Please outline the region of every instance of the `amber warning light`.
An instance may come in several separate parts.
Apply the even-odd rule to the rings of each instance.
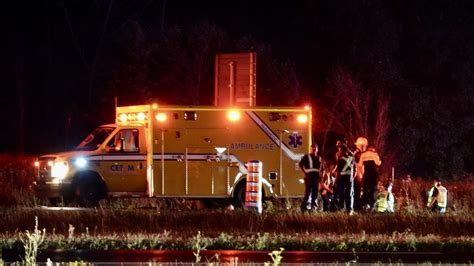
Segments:
[[[304,114],[300,114],[297,116],[297,120],[298,122],[304,124],[302,123],[307,123],[308,121],[308,115]]]
[[[148,113],[140,112],[136,113],[120,113],[118,116],[118,121],[123,122],[121,123],[132,122],[144,122],[149,119],[147,119]]]
[[[158,122],[165,122],[167,119],[167,115],[164,113],[157,113],[155,117]]]
[[[238,121],[240,118],[240,112],[236,110],[229,110],[227,114],[227,118],[231,121]]]

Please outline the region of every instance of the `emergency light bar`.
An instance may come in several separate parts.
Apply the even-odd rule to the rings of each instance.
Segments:
[[[148,121],[148,112],[133,112],[129,113],[122,113],[118,114],[118,121],[123,122],[121,123],[132,122],[144,122]]]

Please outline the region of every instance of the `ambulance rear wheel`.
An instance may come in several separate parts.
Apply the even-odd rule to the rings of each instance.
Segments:
[[[246,180],[242,181],[235,187],[234,196],[233,194],[232,204],[234,207],[235,208],[243,208],[245,204],[245,200],[246,184]]]
[[[246,181],[245,179],[241,181],[240,182],[235,188],[235,191],[232,200],[232,205],[236,208],[243,208],[245,205],[246,184]],[[261,194],[262,204],[264,203],[265,195],[263,188],[262,189]]]

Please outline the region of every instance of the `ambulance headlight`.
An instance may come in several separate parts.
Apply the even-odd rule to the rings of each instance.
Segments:
[[[57,178],[61,179],[65,178],[69,170],[68,162],[64,161],[53,162],[51,169],[51,176],[56,179]]]
[[[80,157],[75,160],[75,165],[79,168],[85,168],[87,164],[87,160],[84,158]]]

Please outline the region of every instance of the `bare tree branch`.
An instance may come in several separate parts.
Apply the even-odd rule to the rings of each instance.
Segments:
[[[327,95],[333,103],[321,111],[323,118],[326,123],[324,130],[326,139],[329,131],[340,135],[344,135],[351,144],[360,136],[367,137],[370,143],[376,146],[380,150],[384,152],[386,136],[390,125],[388,117],[390,98],[382,93],[377,93],[364,87],[349,73],[341,69],[337,69],[329,81],[330,89]]]

